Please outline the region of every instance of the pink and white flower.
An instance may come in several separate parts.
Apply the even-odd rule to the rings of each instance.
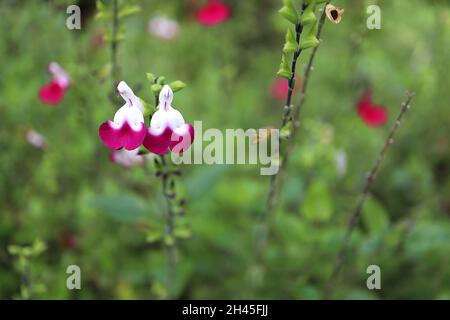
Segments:
[[[139,166],[144,164],[144,162],[148,160],[152,160],[155,156],[154,154],[150,153],[143,155],[139,155],[139,148],[130,151],[125,149],[117,150],[112,151],[110,155],[111,161],[116,164],[129,169],[135,166]]]
[[[166,154],[169,150],[175,153],[184,152],[190,147],[194,138],[194,129],[192,125],[186,124],[184,119],[180,112],[172,107],[171,105],[173,98],[173,92],[169,85],[164,85],[159,95],[159,104],[158,109],[153,115],[143,145],[151,152],[161,155]]]
[[[66,91],[70,85],[70,78],[67,73],[59,64],[55,62],[51,62],[48,67],[48,71],[52,76],[52,80],[48,83],[41,87],[39,93],[39,97],[42,103],[53,105],[59,104],[62,100]]]
[[[44,150],[47,146],[47,141],[45,137],[38,132],[33,129],[29,129],[26,133],[26,139],[28,143],[38,149]]]
[[[113,121],[108,120],[99,127],[99,136],[103,143],[108,147],[115,150],[118,150],[123,148],[127,150],[133,150],[139,147],[144,140],[147,130],[145,123],[143,114],[144,108],[140,100],[133,92],[129,86],[122,80],[118,85],[117,89],[119,93],[126,102],[115,114]]]
[[[179,26],[177,22],[162,16],[158,16],[160,17],[155,17],[150,20],[148,24],[148,32],[158,38],[165,40],[171,40],[177,37],[179,33]]]

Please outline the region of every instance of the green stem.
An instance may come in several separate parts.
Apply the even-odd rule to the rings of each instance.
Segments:
[[[350,217],[345,236],[338,254],[336,260],[331,276],[326,288],[326,295],[330,296],[334,288],[334,284],[346,259],[351,236],[355,228],[359,222],[364,204],[370,192],[372,185],[376,178],[376,176],[387,151],[394,141],[394,137],[401,123],[401,121],[405,113],[409,110],[411,102],[415,94],[408,92],[406,100],[402,104],[400,112],[396,119],[388,137],[379,153],[367,179],[358,202]]]

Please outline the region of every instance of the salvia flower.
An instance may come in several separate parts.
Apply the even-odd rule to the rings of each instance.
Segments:
[[[276,100],[283,101],[285,101],[288,95],[289,87],[288,80],[283,78],[277,78],[272,82],[271,89],[271,93],[272,97]],[[297,75],[295,77],[295,82],[293,94],[296,95],[299,89],[299,83]]]
[[[153,115],[143,144],[149,151],[160,155],[164,155],[170,150],[173,152],[177,153],[186,151],[190,146],[194,138],[194,129],[192,125],[186,124],[184,119],[180,112],[172,107],[171,105],[173,98],[173,92],[169,85],[164,85],[159,94],[159,104],[158,109]]]
[[[229,6],[225,4],[218,0],[210,0],[207,4],[200,8],[197,13],[197,20],[202,24],[206,26],[211,26],[219,24],[224,22],[228,20],[231,14],[231,10]]]
[[[133,150],[139,147],[142,143],[145,137],[147,130],[145,123],[143,114],[144,108],[140,100],[133,92],[129,86],[122,80],[118,85],[117,89],[119,93],[126,102],[115,114],[113,121],[108,120],[99,127],[99,137],[106,146],[112,149],[118,150],[123,148],[127,150]]]
[[[146,160],[152,159],[154,155],[150,153],[143,155],[139,155],[139,148],[134,149],[129,151],[125,149],[117,150],[112,151],[110,155],[110,160],[114,163],[125,168],[129,169],[135,166],[143,165]]]
[[[179,26],[177,22],[162,16],[158,17],[155,17],[150,20],[148,24],[148,32],[154,36],[164,40],[171,40],[177,37],[179,33]]]
[[[39,97],[42,103],[53,105],[59,104],[62,100],[66,91],[70,85],[70,79],[66,71],[56,62],[51,62],[48,67],[48,71],[52,76],[52,80],[48,83],[41,87],[39,93]]]
[[[26,141],[31,145],[38,149],[44,150],[47,146],[47,141],[45,137],[38,132],[33,129],[29,129],[26,133]]]
[[[384,125],[387,121],[388,117],[388,113],[387,109],[383,106],[373,104],[372,99],[372,93],[370,89],[366,89],[360,99],[357,103],[357,109],[358,113],[361,118],[368,126],[372,127],[376,127]]]

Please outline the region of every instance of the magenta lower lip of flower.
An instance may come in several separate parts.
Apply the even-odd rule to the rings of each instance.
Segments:
[[[41,88],[39,92],[39,99],[40,99],[42,103],[53,105],[56,105],[61,102],[64,96],[64,90],[59,83],[52,81]]]
[[[184,119],[180,112],[172,107],[171,103],[173,99],[173,93],[171,89],[167,84],[162,89],[159,96],[159,108],[152,117],[143,145],[151,152],[161,155],[166,154],[169,150],[175,153],[184,152],[190,147],[194,139],[194,129],[192,125],[186,124]]]
[[[229,6],[223,3],[218,0],[211,0],[197,12],[197,20],[202,24],[206,26],[210,26],[222,23],[228,20],[231,14],[231,10]]]
[[[376,127],[381,126],[385,124],[388,118],[388,113],[385,107],[372,104],[372,96],[370,90],[366,90],[363,94],[362,98],[358,101],[357,105],[357,109],[358,113],[361,118],[368,126],[372,127]]]
[[[70,84],[70,79],[67,73],[59,64],[55,62],[51,62],[48,67],[48,71],[52,77],[52,81],[42,87],[39,92],[39,98],[41,102],[46,104],[55,105],[59,104],[62,100],[65,92],[68,88]]]
[[[122,97],[126,102],[115,114],[113,121],[108,120],[99,126],[99,136],[103,143],[108,147],[115,150],[118,150],[123,148],[127,150],[133,150],[139,147],[143,142],[147,132],[142,111],[143,108],[139,101],[139,100],[125,82],[121,81],[117,88]]]

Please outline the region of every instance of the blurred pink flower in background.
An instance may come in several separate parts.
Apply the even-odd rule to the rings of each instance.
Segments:
[[[31,145],[37,148],[42,150],[46,149],[47,145],[47,142],[45,137],[36,131],[32,129],[29,129],[26,133],[26,141]]]
[[[171,40],[177,37],[179,33],[180,28],[177,22],[168,18],[161,16],[157,17],[153,17],[148,23],[148,32],[152,35],[161,39],[166,40]]]
[[[289,86],[288,85],[288,80],[283,78],[275,78],[271,85],[271,94],[274,99],[282,101],[285,101],[287,97],[288,93]],[[299,84],[298,77],[296,74],[295,79],[295,83],[293,95],[297,94],[299,89]]]
[[[202,24],[206,26],[211,26],[222,23],[228,20],[231,14],[231,8],[227,5],[218,0],[211,0],[198,10],[196,16],[198,21]]]
[[[48,71],[51,76],[52,74],[52,80],[48,83],[41,87],[39,93],[39,97],[41,102],[46,104],[55,105],[59,104],[62,100],[66,91],[70,85],[70,79],[67,73],[59,64],[55,62],[51,62],[48,67]]]
[[[383,106],[373,104],[372,99],[372,92],[370,89],[366,89],[363,94],[361,98],[357,101],[357,110],[360,117],[367,126],[372,127],[378,127],[383,125],[387,122],[388,118],[388,113],[387,109]]]
[[[110,155],[110,158],[112,162],[121,166],[129,169],[135,166],[143,165],[145,161],[153,159],[155,155],[150,153],[143,155],[139,155],[139,148],[130,151],[125,149],[117,150],[113,151]]]

